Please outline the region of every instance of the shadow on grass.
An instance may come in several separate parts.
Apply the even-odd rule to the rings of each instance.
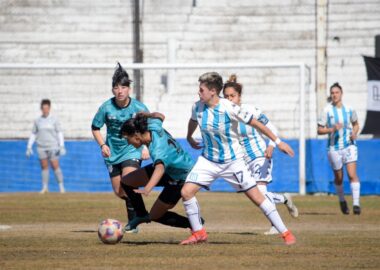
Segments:
[[[226,232],[225,234],[240,235],[249,235],[254,236],[258,235],[258,233],[252,232]]]
[[[97,231],[95,230],[74,230],[76,231],[71,231],[69,232],[78,233],[97,233]]]
[[[137,242],[129,241],[123,241],[119,243],[121,244],[132,245],[136,246],[153,245],[173,245],[182,246],[180,245],[179,244],[179,240],[178,242],[170,241],[141,241]],[[219,242],[211,241],[206,242],[208,243],[203,243],[195,245],[189,245],[192,246],[213,245],[230,245],[243,244],[247,244],[243,242],[235,242],[217,241]]]
[[[300,216],[305,215],[323,216],[333,216],[338,214],[336,213],[329,213],[313,212],[302,212],[301,211]]]

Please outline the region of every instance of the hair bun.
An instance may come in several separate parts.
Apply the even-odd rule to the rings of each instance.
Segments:
[[[227,82],[232,82],[237,83],[237,78],[236,74],[231,74]]]

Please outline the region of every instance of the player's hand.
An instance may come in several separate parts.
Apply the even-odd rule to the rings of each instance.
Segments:
[[[150,154],[148,149],[145,147],[143,147],[141,155],[141,158],[144,160],[148,160],[150,158]]]
[[[268,145],[268,147],[266,149],[264,155],[265,153],[265,158],[270,159],[271,159],[273,155],[274,147],[272,145]]]
[[[350,139],[353,141],[356,140],[358,136],[356,136],[358,135],[353,133],[350,135]]]
[[[340,130],[342,127],[343,129],[343,124],[341,123],[336,124],[333,128],[334,130],[334,132]]]
[[[106,158],[111,156],[110,148],[108,147],[109,146],[104,144],[101,149],[102,155],[103,157],[107,157]]]
[[[292,148],[286,143],[282,141],[277,145],[280,150],[285,153],[292,157],[294,157],[294,152]]]
[[[32,155],[33,155],[33,151],[32,148],[27,148],[26,155],[28,158]]]
[[[147,196],[149,196],[150,192],[150,190],[145,189],[145,187],[142,189],[134,189],[134,192],[140,194]]]
[[[196,149],[200,149],[202,148],[201,143],[195,140],[191,137],[187,138],[187,140],[192,148]]]
[[[65,147],[61,147],[59,151],[59,155],[62,156],[66,155],[66,151]]]

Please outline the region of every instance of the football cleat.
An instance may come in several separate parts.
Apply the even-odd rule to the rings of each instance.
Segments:
[[[293,235],[289,230],[285,232],[280,236],[284,239],[285,245],[292,245],[296,243],[296,239],[294,235]]]
[[[360,206],[356,205],[353,206],[353,211],[354,215],[360,215],[361,214],[361,210]]]
[[[181,245],[189,245],[202,243],[207,242],[208,236],[206,231],[203,227],[201,230],[194,232],[192,232],[192,235],[188,238],[184,240],[179,244]]]
[[[148,214],[146,215],[141,217],[137,216],[135,217],[131,220],[129,222],[124,228],[123,231],[126,233],[137,233],[138,231],[137,226],[142,223],[149,223],[151,222],[150,215]]]
[[[350,214],[349,213],[349,209],[347,205],[347,202],[345,201],[341,201],[340,204],[340,208],[342,213],[346,215]]]
[[[286,203],[285,204],[288,210],[290,215],[294,218],[297,218],[299,215],[298,209],[297,208],[293,202],[292,199],[291,195],[287,193],[284,194],[284,195]]]

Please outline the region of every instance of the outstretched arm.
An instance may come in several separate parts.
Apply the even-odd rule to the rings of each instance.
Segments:
[[[281,139],[274,134],[273,133],[270,129],[258,121],[257,119],[253,118],[248,124],[255,128],[260,132],[266,136],[271,140],[275,142],[279,149],[283,152],[291,156],[292,157],[294,156],[294,152],[292,148],[287,144],[286,143],[281,141]]]

